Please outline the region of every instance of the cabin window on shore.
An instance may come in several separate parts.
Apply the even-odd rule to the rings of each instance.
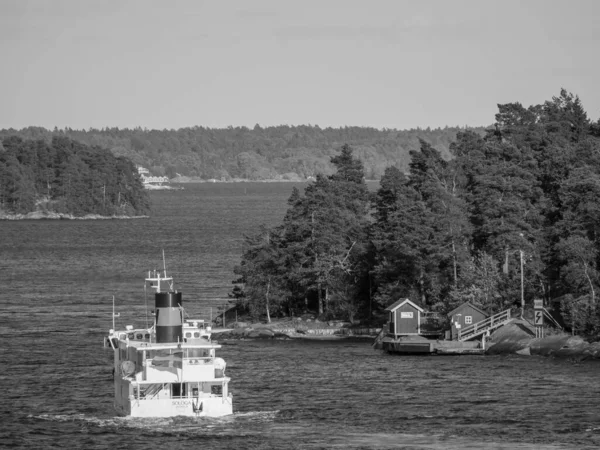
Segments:
[[[472,316],[465,316],[465,324],[472,324]]]

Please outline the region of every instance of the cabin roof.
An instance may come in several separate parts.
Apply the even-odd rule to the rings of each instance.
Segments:
[[[420,307],[408,299],[401,299],[386,308],[385,311],[389,311],[390,312],[394,311],[400,307],[401,306],[407,303],[409,304],[416,309],[421,312],[425,311]]]
[[[479,308],[475,306],[471,303],[469,302],[465,302],[457,307],[453,310],[448,313],[448,317],[453,315],[459,310],[467,306],[469,306],[483,315],[487,317],[490,315]]]

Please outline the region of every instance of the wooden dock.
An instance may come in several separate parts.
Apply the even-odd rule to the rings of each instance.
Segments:
[[[461,341],[439,340],[428,339],[421,336],[405,336],[395,337],[385,336],[379,340],[379,344],[377,348],[380,348],[390,353],[407,354],[427,354],[450,355],[484,354],[485,350],[481,346],[480,341],[471,341],[465,342]]]
[[[453,318],[452,332],[446,332],[446,336],[452,335],[452,340],[437,339],[433,336],[440,336],[440,316],[423,311],[419,306],[406,299],[401,299],[385,309],[390,313],[390,321],[384,326],[373,344],[373,348],[385,350],[390,353],[409,354],[466,355],[485,355],[485,342],[492,332],[498,328],[514,320],[509,309],[488,317],[482,312],[467,302],[455,310],[467,311],[464,321]],[[486,318],[475,323],[471,324],[472,318],[481,316]],[[463,314],[457,311],[456,316],[460,318]],[[482,313],[476,316],[476,312]]]

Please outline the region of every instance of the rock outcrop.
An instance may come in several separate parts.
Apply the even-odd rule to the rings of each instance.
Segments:
[[[246,327],[242,328],[238,328],[222,331],[213,331],[213,339],[220,340],[252,339],[288,339],[293,337],[287,334],[267,328],[259,328]]]
[[[125,219],[137,219],[150,218],[146,215],[142,216],[104,216],[97,214],[89,214],[82,216],[75,216],[71,214],[59,213],[51,211],[37,211],[21,214],[10,214],[0,211],[0,220],[102,220]]]
[[[548,356],[566,358],[571,358],[577,360],[596,358],[600,359],[600,342],[593,343],[589,343],[579,336],[573,336],[566,334],[553,335],[543,338],[535,338],[535,334],[530,325],[524,321],[515,321],[504,326],[495,332],[488,341],[488,348],[485,354],[511,354],[534,355]]]
[[[234,328],[221,331],[217,330],[213,330],[213,339],[220,340],[253,339],[282,339],[303,338],[321,339],[329,338],[374,337],[382,330],[379,328],[344,328],[336,324],[330,327],[316,328],[311,328],[299,325],[294,327],[289,323],[279,324],[281,325],[274,324],[266,326],[261,324],[250,325],[244,322],[238,322]]]

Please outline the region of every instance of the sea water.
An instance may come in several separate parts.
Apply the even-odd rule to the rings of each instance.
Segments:
[[[104,335],[112,325],[112,298],[120,315],[116,325],[145,326],[147,297],[143,289],[146,270],[163,267],[162,249],[168,273],[173,275],[189,314],[209,316],[232,288],[233,266],[239,262],[244,234],[255,232],[260,224],[279,224],[287,207],[286,201],[296,183],[187,184],[184,191],[151,191],[154,214],[145,220],[51,221],[0,222],[0,359],[2,363],[0,405],[0,446],[23,448],[233,449],[394,448],[417,449],[591,449],[600,447],[600,363],[519,356],[472,356],[424,357],[389,355],[372,349],[370,339],[327,341],[225,341],[219,355],[226,360],[234,401],[234,415],[220,419],[197,418],[139,419],[116,417],[113,409],[112,352],[102,347]]]

